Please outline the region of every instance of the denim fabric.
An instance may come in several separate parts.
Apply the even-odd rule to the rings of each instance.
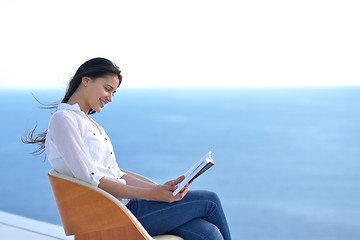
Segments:
[[[127,205],[128,209],[134,214],[151,236],[152,235],[171,234],[179,236],[186,240],[231,240],[230,231],[219,198],[215,193],[207,191],[189,191],[189,193],[180,201],[172,203],[140,200],[132,199]]]

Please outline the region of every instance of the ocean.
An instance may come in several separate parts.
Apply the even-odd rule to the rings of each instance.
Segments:
[[[227,89],[142,89],[120,88],[111,103],[93,117],[105,128],[113,143],[120,167],[142,174],[160,183],[175,178],[183,173],[196,161],[211,149],[214,154],[215,166],[191,184],[191,189],[205,189],[217,192],[221,198],[234,240],[358,240],[360,236],[360,87],[334,87],[329,88],[249,88]],[[0,90],[0,100],[3,105],[0,121],[4,135],[0,142],[1,177],[0,186],[0,210],[60,225],[60,220],[47,176],[50,166],[43,155],[34,157],[31,153],[36,148],[21,143],[21,137],[37,124],[39,130],[45,130],[52,111],[42,109],[32,94],[43,103],[58,102],[63,97],[64,90],[38,90]]]

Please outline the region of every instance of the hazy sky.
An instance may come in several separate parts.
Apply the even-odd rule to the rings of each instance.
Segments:
[[[55,1],[47,0],[0,0],[0,88],[53,87],[65,87],[69,79],[80,65],[89,58],[101,56],[113,60],[122,70],[124,80],[123,85],[130,87],[167,87],[171,86],[184,87],[280,86],[329,85],[360,85],[360,1],[336,0],[250,0],[246,1],[206,0],[142,0],[114,1],[64,0]]]

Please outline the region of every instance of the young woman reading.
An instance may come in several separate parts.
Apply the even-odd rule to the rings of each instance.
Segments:
[[[212,240],[231,239],[229,228],[219,198],[215,193],[207,191],[189,191],[187,186],[174,197],[172,193],[183,179],[183,176],[160,185],[151,184],[130,176],[121,171],[117,163],[111,141],[104,129],[89,116],[92,114],[101,112],[105,105],[111,103],[114,95],[120,86],[122,79],[121,71],[114,63],[104,58],[95,58],[87,61],[81,65],[72,78],[62,101],[56,106],[56,111],[51,117],[48,128],[45,132],[36,135],[33,130],[28,136],[27,143],[39,144],[38,154],[45,151],[48,160],[54,169],[63,174],[77,178],[97,186],[118,198],[138,219],[150,235],[171,234],[179,236],[187,240],[207,239]]]

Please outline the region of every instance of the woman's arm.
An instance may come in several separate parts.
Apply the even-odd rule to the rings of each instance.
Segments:
[[[117,198],[140,199],[156,201],[169,202],[173,202],[181,200],[188,192],[187,188],[175,196],[172,195],[172,192],[176,189],[177,185],[183,180],[183,176],[175,180],[169,181],[163,185],[148,184],[142,181],[138,181],[133,178],[129,178],[129,176],[126,176],[131,180],[127,185],[121,184],[118,180],[104,177],[100,179],[100,183],[98,187],[108,192]],[[135,181],[131,183],[136,185],[130,185],[131,181]]]
[[[122,180],[123,179],[126,181],[127,185],[140,187],[145,188],[151,188],[158,184],[156,184],[152,182],[148,181],[145,180],[138,177],[137,176],[130,173],[126,173],[126,174],[122,176]]]

